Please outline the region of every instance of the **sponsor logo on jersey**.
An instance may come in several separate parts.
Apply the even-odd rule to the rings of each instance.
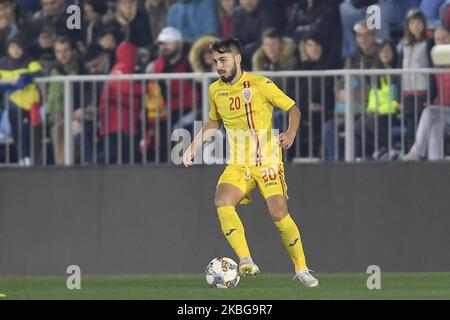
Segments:
[[[265,183],[265,187],[268,187],[277,185],[277,183],[278,182],[275,181],[271,182]]]

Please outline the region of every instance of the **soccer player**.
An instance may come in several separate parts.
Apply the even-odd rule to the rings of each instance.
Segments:
[[[298,227],[289,213],[287,202],[287,186],[285,180],[281,148],[288,149],[293,145],[300,124],[301,114],[294,101],[286,95],[268,78],[243,71],[241,67],[242,56],[239,40],[230,38],[210,44],[210,52],[213,57],[213,61],[220,78],[209,87],[210,112],[208,120],[183,155],[183,164],[187,167],[194,165],[194,155],[201,145],[210,139],[222,122],[226,130],[230,153],[228,164],[217,184],[215,202],[222,231],[231,246],[240,260],[239,273],[244,276],[255,275],[261,271],[252,259],[247,243],[243,225],[235,209],[238,204],[246,204],[251,201],[250,193],[257,186],[265,199],[268,210],[281,236],[283,242],[294,264],[296,276],[306,287],[316,287],[320,283],[312,275],[307,266]],[[272,133],[272,115],[273,107],[277,107],[289,114],[289,126],[287,131],[278,135]]]

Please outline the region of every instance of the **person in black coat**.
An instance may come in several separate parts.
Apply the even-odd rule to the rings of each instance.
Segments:
[[[76,44],[77,47],[83,45],[83,24],[81,30],[77,29],[69,29],[67,26],[67,22],[68,16],[66,12],[68,5],[64,0],[55,0],[54,2],[48,1],[42,1],[42,9],[34,14],[32,20],[29,30],[29,38],[32,42],[32,49],[35,55],[40,53],[42,45],[39,42],[39,35],[42,33],[43,29],[51,30],[51,32],[57,36],[64,36],[70,38],[72,42]]]
[[[240,0],[240,4],[236,10],[232,18],[232,27],[231,36],[240,40],[242,45],[243,59],[244,57],[243,65],[247,70],[251,70],[251,59],[256,50],[260,47],[262,33],[269,28],[274,28],[278,30],[284,30],[284,22],[283,13],[278,5],[274,5],[272,1],[256,0]]]
[[[289,36],[299,42],[307,34],[314,33],[319,37],[321,42],[324,46],[324,50],[330,53],[331,58],[330,63],[330,68],[337,69],[342,67],[341,57],[342,37],[342,23],[340,13],[340,5],[343,0],[297,0],[293,6],[288,17],[288,24],[286,29]]]
[[[322,157],[321,147],[324,142],[322,138],[322,131],[323,123],[331,117],[334,104],[333,81],[333,77],[302,77],[299,81],[299,105],[302,111],[302,126],[300,135],[304,137],[301,149],[302,156],[306,155],[310,157]],[[325,70],[330,69],[330,58],[326,53],[321,38],[317,33],[312,32],[307,34],[299,44],[300,61],[298,69],[304,71],[308,71]]]
[[[123,2],[116,0],[116,12],[112,21],[107,21],[105,26],[109,29],[113,29],[115,34],[118,36],[118,43],[124,41],[129,41],[133,43],[138,47],[142,47],[149,48],[152,44],[151,30],[149,30],[149,24],[148,17],[144,10],[139,5],[137,0],[130,0],[130,2]]]

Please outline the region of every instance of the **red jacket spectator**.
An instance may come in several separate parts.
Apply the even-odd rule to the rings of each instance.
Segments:
[[[139,119],[139,111],[141,91],[142,91],[139,81],[134,82],[127,80],[111,81],[104,84],[100,100],[100,104],[99,108],[101,124],[100,130],[102,135],[111,133],[122,132],[134,135],[137,131],[137,123]],[[116,50],[116,62],[110,73],[111,75],[132,74],[134,71],[136,60],[137,48],[132,42],[122,42]],[[133,112],[133,119],[130,118]],[[131,120],[133,120],[131,126],[130,125]]]
[[[219,0],[219,9],[219,16],[220,20],[221,34],[222,38],[227,38],[231,35],[232,27],[232,17],[234,13],[237,6],[237,1],[235,0]]]
[[[446,74],[435,74],[437,92],[435,104],[441,106],[450,106],[450,74],[446,73]]]
[[[444,10],[443,22],[443,26],[448,29],[450,29],[450,3]]]
[[[170,80],[170,89],[167,86],[166,91],[170,90],[171,102],[171,110],[174,111],[178,110],[181,108],[184,110],[191,110],[194,102],[193,95],[192,80]],[[186,73],[191,72],[191,68],[188,53],[189,51],[185,46],[183,55],[181,59],[174,65],[168,64],[166,59],[161,55],[154,61],[153,72],[156,73]],[[195,103],[198,103],[199,99],[199,94],[197,94]]]

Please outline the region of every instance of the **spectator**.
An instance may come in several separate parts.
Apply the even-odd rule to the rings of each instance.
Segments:
[[[181,31],[184,40],[189,41],[194,41],[206,34],[220,36],[220,30],[218,12],[216,4],[216,1],[210,0],[182,0],[172,5],[169,10],[167,17],[167,25],[175,28]]]
[[[405,19],[404,19],[409,11],[414,8],[418,8],[422,0],[395,0],[395,11],[396,15],[394,21],[399,21],[402,26],[405,27],[404,22],[405,24]]]
[[[181,128],[189,128],[197,116],[197,112],[196,108],[199,102],[199,96],[198,92],[193,93],[192,81],[188,80],[171,80],[166,82],[160,81],[159,84],[162,93],[162,97],[168,97],[166,102],[171,121],[169,122],[164,118],[160,118],[160,134],[159,136],[161,141],[168,141],[167,130],[167,125],[170,129]],[[192,71],[189,61],[189,46],[183,42],[183,38],[180,31],[172,27],[166,27],[161,32],[157,39],[160,53],[157,59],[148,66],[147,72],[152,73],[183,73]],[[161,142],[160,156],[161,161],[167,160],[167,145]],[[149,158],[154,158],[155,154],[149,154]]]
[[[384,75],[376,77],[369,94],[369,99],[365,117],[358,119],[355,125],[355,153],[356,157],[371,155],[374,158],[379,158],[387,149],[389,145],[389,126],[393,124],[395,120],[394,116],[398,109],[399,105],[399,87],[395,77],[389,77]],[[377,56],[376,68],[385,69],[391,69],[396,67],[398,63],[398,56],[394,44],[389,41],[384,41],[380,46]],[[376,151],[378,156],[373,155]]]
[[[138,49],[137,55],[137,59],[135,73],[142,74],[142,73],[146,73],[146,69],[148,65],[151,61],[151,57],[150,52],[147,48],[142,48],[142,47]]]
[[[157,46],[154,45],[158,36],[161,31],[166,25],[166,19],[169,9],[170,5],[172,1],[170,0],[145,0],[145,8],[147,15],[149,23],[150,29],[149,31],[151,35],[151,57],[156,58],[157,54]]]
[[[440,9],[440,14],[442,22],[442,26],[446,28],[448,30],[450,30],[450,0],[446,0],[442,5]]]
[[[38,36],[40,35],[43,28],[51,29],[56,36],[66,36],[72,39],[77,46],[83,42],[83,36],[82,31],[77,29],[71,30],[67,27],[66,22],[67,18],[66,11],[67,6],[64,0],[41,0],[42,9],[34,14],[32,20],[32,25],[30,29],[30,36],[33,42],[34,51],[39,52],[39,45],[37,42]]]
[[[430,52],[433,44],[432,39],[428,39],[427,32],[427,23],[425,15],[417,9],[413,9],[408,12],[406,19],[405,34],[402,44],[402,48],[400,60],[402,69],[408,69],[427,68],[432,65]],[[405,116],[406,134],[406,149],[410,148],[414,142],[415,130],[426,102],[428,90],[432,91],[427,74],[413,74],[409,73],[402,76],[403,111]]]
[[[253,71],[271,71],[294,70],[297,65],[297,61],[296,46],[292,39],[282,36],[279,31],[273,28],[270,28],[263,32],[262,39],[262,44],[256,51],[252,58]],[[276,129],[283,130],[283,112],[276,107],[273,112],[273,127]],[[288,91],[292,94],[294,90],[293,85],[293,79],[289,78],[284,84],[279,77],[272,80],[282,89],[284,85]]]
[[[12,0],[0,0],[0,56],[6,55],[6,43],[16,34],[20,31],[22,34],[26,34],[27,27],[30,23],[31,17],[28,12],[19,6]]]
[[[110,57],[110,61],[113,66],[115,62],[115,57],[117,45],[118,45],[120,36],[116,33],[117,29],[116,31],[112,26],[106,26],[108,27],[103,27],[100,31],[98,35],[98,39],[97,43],[101,46],[104,51],[107,52]]]
[[[198,72],[202,73],[207,72],[215,72],[212,56],[209,50],[209,45],[214,42],[219,40],[219,38],[212,36],[207,35],[198,39],[193,45],[189,53],[189,61],[192,68],[193,72]]]
[[[221,32],[221,36],[222,38],[226,38],[230,37],[232,29],[232,17],[234,13],[237,6],[237,0],[216,0],[218,1],[219,13]]]
[[[21,7],[25,8],[30,11],[35,12],[39,10],[40,8],[40,0],[16,0],[17,5],[18,5]]]
[[[60,82],[49,83],[47,102],[47,114],[49,115],[50,133],[53,148],[54,160],[57,165],[64,165],[65,161],[64,154],[64,84]],[[83,66],[79,60],[75,49],[70,39],[66,37],[60,37],[55,41],[54,48],[57,61],[57,66],[51,70],[50,76],[58,76],[77,75],[85,73]],[[75,138],[78,153],[83,153],[84,160],[89,163],[92,163],[92,146],[94,138],[92,130],[93,127],[91,123],[79,121],[80,108],[85,106],[85,102],[80,100],[80,83],[75,83],[73,89],[73,98],[75,126],[83,130],[84,142],[84,150],[81,152],[81,145],[79,137],[76,137],[82,133],[78,133]],[[89,97],[90,95],[86,89],[87,85],[83,85],[84,96]]]
[[[39,130],[34,129],[41,124],[39,112],[40,106],[40,95],[37,87],[33,82],[34,78],[42,75],[42,68],[40,64],[29,56],[25,45],[25,41],[20,34],[16,34],[13,38],[8,41],[7,46],[8,55],[4,57],[0,60],[0,78],[2,80],[2,86],[6,94],[8,104],[7,109],[17,156],[22,166],[30,166],[33,162],[31,156],[36,160],[36,155],[31,153],[31,144],[36,142],[31,142],[31,137],[37,137],[37,134],[32,135],[32,129],[35,133]],[[35,145],[34,151],[37,151],[39,144]]]
[[[192,70],[189,60],[189,53],[190,49],[188,44],[183,43],[183,38],[179,30],[172,27],[166,27],[161,32],[157,39],[160,53],[157,59],[149,65],[146,72],[155,73],[178,73],[191,72]],[[168,86],[170,87],[171,99],[172,123],[177,126],[183,127],[182,123],[185,123],[187,118],[183,120],[183,114],[189,113],[198,101],[194,101],[192,91],[192,85],[190,80],[172,80]],[[180,119],[179,112],[181,108],[182,117]],[[163,91],[166,91],[166,86],[163,84]]]
[[[408,154],[402,159],[407,160],[418,160],[426,157],[430,160],[442,160],[444,157],[444,134],[445,130],[450,124],[450,73],[441,73],[435,75],[435,79],[437,90],[437,94],[433,106],[429,106],[424,110],[419,122],[415,142]],[[450,32],[444,28],[437,28],[434,35],[436,45],[450,45]]]
[[[357,22],[362,20],[365,16],[365,10],[362,8],[357,9],[352,4],[351,0],[345,0],[340,6],[340,12],[342,24],[343,43],[342,44],[342,58],[346,60],[354,53],[357,47],[354,35],[354,26]]]
[[[363,20],[354,25],[354,32],[357,45],[357,48],[353,55],[345,62],[345,69],[370,69],[374,67],[376,62],[377,44],[377,31],[368,28],[366,21]],[[334,161],[343,157],[343,147],[336,149],[340,144],[336,133],[344,131],[344,117],[346,106],[345,95],[345,91],[343,79],[340,79],[337,84],[337,90],[335,110],[334,115],[334,119],[327,121],[326,126],[326,131],[327,161]],[[367,105],[370,86],[370,77],[352,77],[352,93],[354,106],[353,111],[357,120]],[[337,139],[338,144],[334,143]],[[337,153],[338,158],[334,157]]]
[[[305,35],[309,33],[315,33],[324,47],[324,53],[326,52],[331,56],[330,65],[333,68],[339,68],[342,64],[340,59],[342,40],[342,27],[341,18],[339,12],[339,6],[342,0],[299,0],[294,6],[288,18],[288,33],[297,43],[302,40]]]
[[[392,31],[392,25],[396,23],[396,4],[405,0],[384,0],[380,1],[378,0],[376,4],[377,4],[380,9],[380,29],[378,29],[378,37],[383,41],[391,39],[393,35],[391,35]],[[397,21],[403,21],[403,17],[402,17]],[[409,1],[411,0],[406,0]]]
[[[137,126],[139,118],[139,107],[141,103],[140,97],[142,93],[141,86],[139,82],[123,80],[120,81],[114,80],[104,84],[101,95],[99,108],[100,122],[100,133],[103,145],[103,150],[100,154],[99,161],[109,163],[127,163],[134,162],[134,152],[137,146],[136,144]],[[136,66],[137,48],[133,42],[122,42],[118,47],[116,51],[116,62],[109,74],[112,75],[133,74]]]
[[[115,32],[118,36],[118,42],[127,41],[133,42],[138,47],[146,47],[150,46],[152,42],[150,26],[147,15],[143,10],[139,9],[138,2],[137,0],[116,0],[116,10],[114,16],[114,20],[108,24],[114,28]],[[147,30],[144,33],[143,30]]]
[[[376,4],[380,9],[381,28],[377,32],[380,39],[384,40],[395,39],[402,36],[404,27],[404,18],[409,10],[419,6],[421,0],[344,0],[340,7],[340,11],[343,28],[343,42],[342,55],[346,60],[353,53],[356,47],[352,32],[353,32],[353,27],[356,22],[365,18],[367,13],[367,8],[369,5]]]
[[[387,40],[391,38],[391,33],[396,31],[399,26],[401,26],[407,11],[411,8],[419,5],[420,0],[352,0],[347,2],[351,2],[357,9],[360,13],[361,19],[367,16],[367,8],[372,5],[377,5],[380,11],[380,22],[381,24],[378,30],[378,36],[383,40]],[[350,17],[347,12],[343,18],[343,21]],[[341,7],[341,10],[345,7],[348,11],[348,5]],[[398,15],[398,12],[403,12],[403,14]]]
[[[231,33],[232,37],[239,39],[242,45],[243,59],[243,66],[251,70],[251,59],[253,55],[260,46],[262,33],[267,29],[272,27],[278,30],[284,30],[284,20],[282,12],[279,7],[268,1],[256,0],[239,0],[240,4],[233,15],[232,22],[232,29]]]
[[[108,12],[108,8],[107,3],[103,0],[86,0],[83,5],[84,15],[86,22],[84,39],[86,47],[99,41],[100,33],[104,26],[102,19],[104,15]]]
[[[370,69],[374,67],[376,63],[376,56],[378,48],[377,41],[377,31],[367,27],[367,23],[364,20],[359,22],[354,26],[354,30],[357,46],[355,53],[346,61],[344,68],[347,69]],[[361,82],[357,79],[355,79],[354,88],[355,110],[362,110],[367,104],[367,96],[369,88],[368,84],[370,80],[368,76]],[[361,96],[361,85],[363,88],[363,96]],[[342,88],[339,94],[343,94]]]
[[[300,130],[300,136],[304,137],[301,142],[303,144],[301,148],[302,154],[311,157],[320,157],[321,147],[323,145],[322,134],[323,122],[331,116],[334,103],[333,83],[332,78],[328,77],[323,78],[317,77],[306,78],[302,77],[299,82],[299,104],[302,110],[302,120],[304,124]],[[298,69],[306,71],[315,70],[324,70],[329,68],[330,62],[324,51],[324,47],[320,36],[312,32],[304,36],[299,45],[300,61]]]
[[[296,66],[297,62],[295,51],[296,47],[292,39],[282,36],[279,31],[273,28],[270,28],[263,32],[262,39],[262,44],[256,51],[252,58],[253,71],[271,71],[294,70]]]
[[[421,0],[419,8],[419,10],[423,12],[425,16],[427,21],[427,25],[432,28],[434,28],[442,25],[442,22],[440,18],[439,11],[440,7],[444,2],[446,0]]]
[[[98,107],[102,92],[102,85],[96,83],[89,87],[91,94],[85,94],[86,100],[85,106],[82,110],[81,108],[75,111],[74,116],[75,121],[83,123],[89,128],[85,130],[91,130],[88,126],[92,126],[92,134],[96,137],[97,133],[98,111]],[[91,75],[105,75],[109,74],[114,64],[112,62],[109,54],[98,44],[93,44],[88,47],[84,57],[84,70]],[[97,148],[97,144],[95,141],[88,139],[89,134],[86,134],[84,141],[84,160],[86,163],[90,163],[89,159],[92,155],[92,161],[97,162],[98,158],[104,162],[105,160],[105,153],[101,154],[101,157],[98,157]],[[79,134],[75,137],[75,142],[81,152],[82,139],[83,135]],[[106,151],[106,146],[102,149]]]
[[[86,53],[84,57],[85,69],[92,75],[104,75],[109,74],[113,64],[110,59],[109,55],[101,46],[97,44],[92,44],[94,45],[89,46]]]
[[[33,52],[35,56],[42,66],[43,68],[43,72],[47,75],[50,73],[51,69],[55,67],[57,63],[54,51],[54,42],[57,37],[53,30],[50,26],[44,26],[41,30],[38,40],[38,45],[39,50]]]
[[[437,45],[446,45],[450,44],[450,31],[448,28],[440,27],[434,31],[434,44]]]

